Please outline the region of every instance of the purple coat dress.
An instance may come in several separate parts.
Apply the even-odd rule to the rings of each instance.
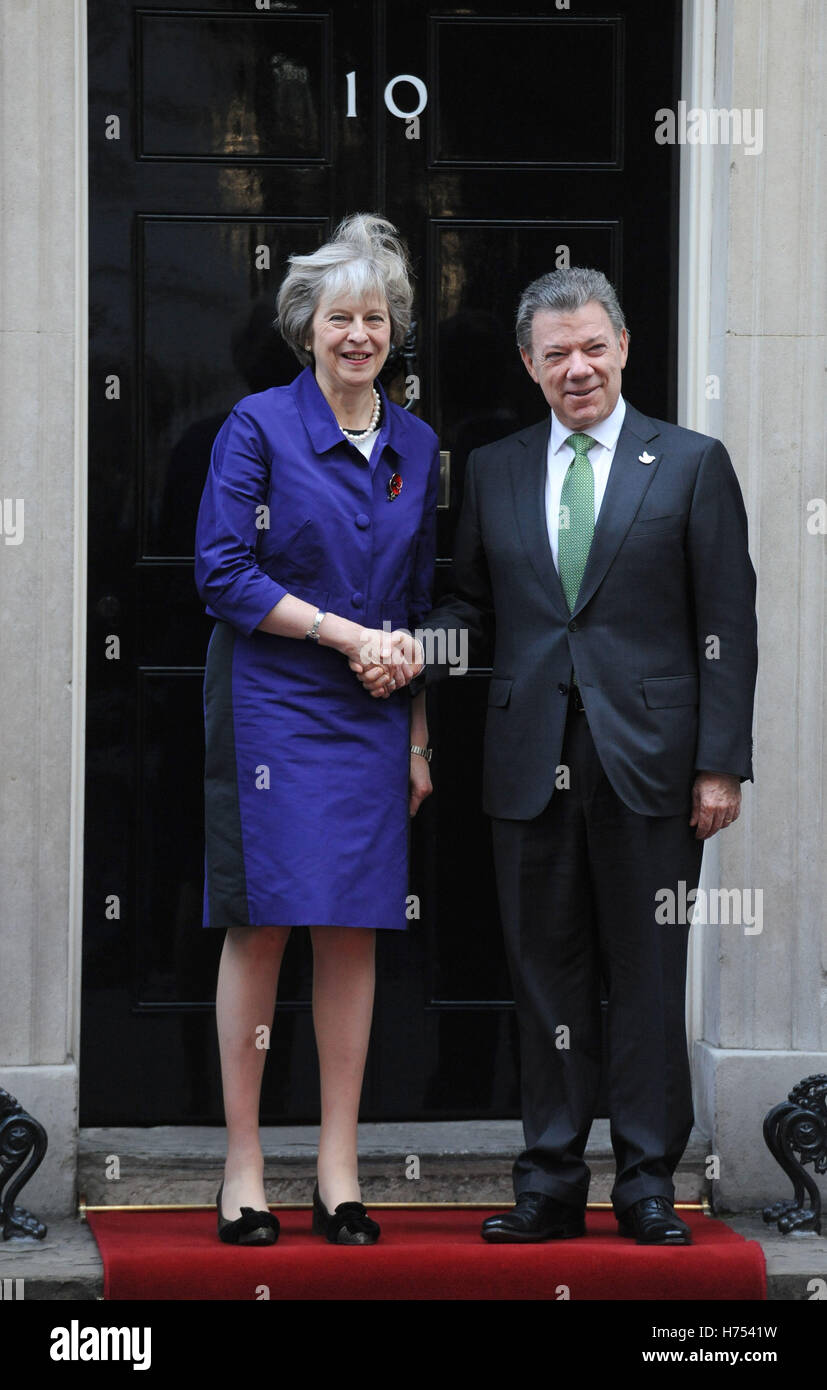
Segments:
[[[204,690],[205,736],[205,863],[204,926],[323,925],[404,929],[408,873],[410,693],[405,687],[382,701],[368,696],[338,650],[257,630],[258,623],[286,593],[371,628],[414,628],[422,623],[431,605],[439,458],[437,438],[429,426],[382,397],[383,422],[369,461],[343,435],[309,367],[290,384],[249,396],[237,403],[215,440],[197,522],[195,577],[199,593],[215,623],[207,654]],[[388,483],[395,472],[402,478],[402,490],[391,501]]]

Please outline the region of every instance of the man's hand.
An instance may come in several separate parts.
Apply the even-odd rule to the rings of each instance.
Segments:
[[[404,630],[396,630],[390,633],[366,630],[357,656],[350,658],[349,665],[365,688],[375,698],[387,698],[396,690],[407,686],[424,667],[424,651],[420,642]]]
[[[740,779],[733,775],[708,772],[698,772],[692,790],[692,814],[689,826],[697,826],[696,839],[708,839],[738,818],[740,812],[741,798]]]
[[[375,698],[388,698],[396,688],[396,679],[384,665],[375,664],[364,665],[358,662],[351,660],[349,664],[366,691]],[[390,685],[393,679],[394,684]]]
[[[431,794],[433,789],[428,761],[419,754],[411,753],[410,758],[410,789],[409,812],[411,817],[413,817],[426,797]]]

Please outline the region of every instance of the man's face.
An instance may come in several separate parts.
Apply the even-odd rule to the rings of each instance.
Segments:
[[[523,361],[532,379],[539,384],[546,400],[562,424],[571,431],[584,432],[611,414],[620,394],[622,370],[626,363],[628,352],[628,336],[624,328],[618,340],[604,307],[592,301],[573,312],[536,311],[532,325],[532,347],[530,355],[521,347]]]

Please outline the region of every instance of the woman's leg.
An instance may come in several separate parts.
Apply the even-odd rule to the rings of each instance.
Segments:
[[[268,1049],[255,1043],[263,1037],[256,1030],[262,1025],[272,1028],[281,959],[290,933],[290,927],[227,928],[219,967],[216,1008],[227,1136],[227,1154],[221,1206],[227,1220],[238,1219],[241,1204],[265,1211],[267,1205],[263,1185],[263,1160],[259,1131],[261,1081]]]
[[[361,1200],[358,1179],[357,1120],[373,1011],[375,972],[375,931],[365,928],[317,927],[311,929],[314,956],[313,1013],[321,1076],[321,1128],[318,1165],[320,1199],[331,1213],[341,1202]]]

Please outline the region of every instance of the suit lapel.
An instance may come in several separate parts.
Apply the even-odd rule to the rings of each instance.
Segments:
[[[638,510],[662,457],[655,447],[646,447],[659,433],[656,424],[627,403],[626,415],[619,437],[584,574],[573,613],[577,613],[588,603],[605,576]],[[509,462],[516,517],[524,545],[542,585],[565,621],[571,617],[553,559],[547,531],[545,498],[550,420],[522,432],[514,441]],[[648,463],[641,462],[642,455],[653,460]]]
[[[523,543],[543,587],[563,617],[568,618],[568,608],[550,547],[546,520],[545,489],[547,469],[547,455],[550,421],[550,416],[548,421],[525,431],[515,440],[510,459],[510,469],[515,511]]]
[[[655,447],[645,448],[659,433],[654,423],[627,404],[626,413],[615,451],[603,500],[598,516],[582,582],[572,614],[576,614],[590,601],[612,562],[638,510],[660,462],[661,456]],[[642,455],[654,460],[648,463],[641,462]]]

